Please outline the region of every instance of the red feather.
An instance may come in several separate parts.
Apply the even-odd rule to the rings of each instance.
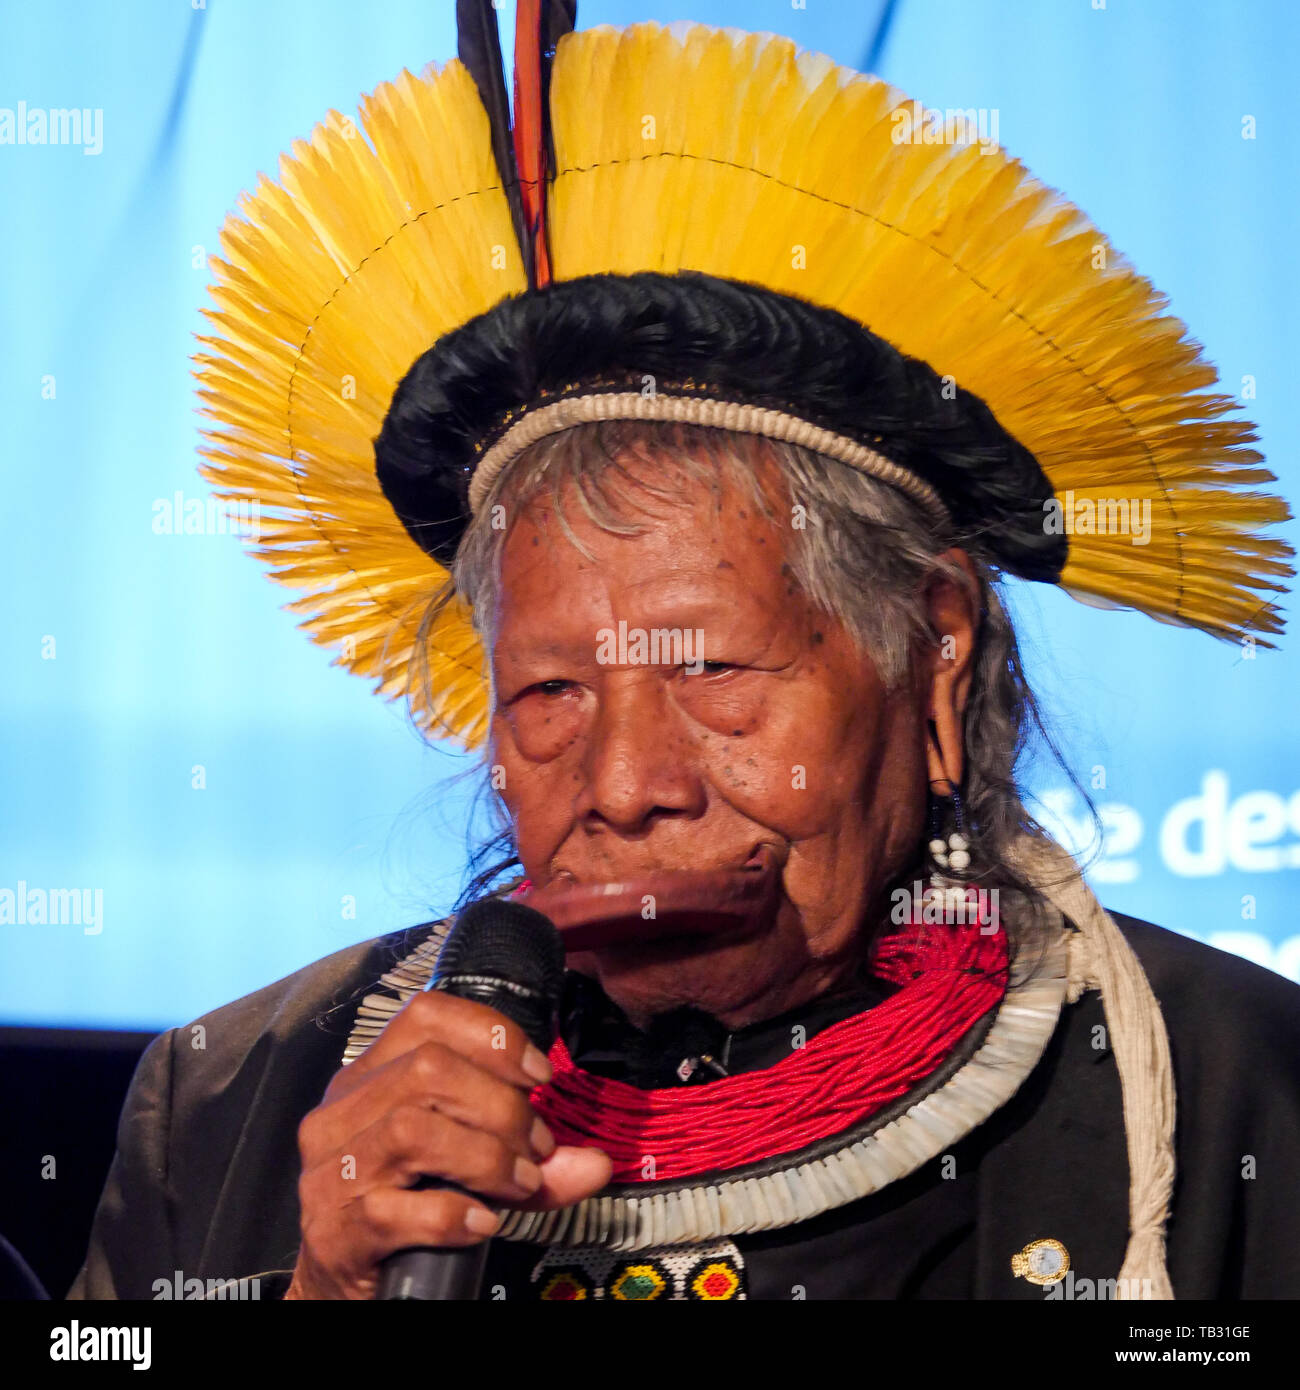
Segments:
[[[551,272],[546,233],[546,212],[547,170],[541,34],[541,15],[543,0],[517,0],[514,66],[514,150],[521,186],[527,233],[532,243],[535,287],[542,288],[551,282]]]

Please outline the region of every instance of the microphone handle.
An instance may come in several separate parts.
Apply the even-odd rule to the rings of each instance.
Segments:
[[[552,922],[525,906],[486,899],[471,905],[459,916],[440,952],[430,987],[488,1006],[517,1024],[540,1051],[549,1051],[557,1032],[555,1017],[563,974],[563,944]],[[383,1301],[473,1301],[479,1297],[491,1241],[484,1240],[466,1247],[411,1247],[397,1251],[382,1262],[376,1298]],[[476,1194],[446,1179],[429,1177],[417,1184],[417,1190],[450,1189],[474,1198]],[[523,965],[524,980],[514,980],[506,958]],[[525,937],[543,948],[529,950]]]
[[[381,1301],[473,1301],[478,1299],[490,1246],[489,1240],[471,1246],[415,1247],[399,1250],[384,1260],[376,1298]],[[426,1179],[415,1190],[447,1189],[474,1196],[459,1184],[438,1179]]]

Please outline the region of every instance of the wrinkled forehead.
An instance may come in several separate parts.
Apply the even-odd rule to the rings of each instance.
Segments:
[[[779,474],[760,457],[743,468],[716,467],[708,458],[631,454],[573,476],[560,473],[516,497],[500,547],[494,593],[482,595],[493,605],[488,634],[492,660],[554,641],[570,647],[620,621],[636,627],[702,630],[710,643],[743,642],[746,650],[762,645],[763,635],[802,622],[806,603],[792,580],[788,561],[789,525]]]
[[[610,591],[702,589],[714,601],[752,589],[770,603],[777,601],[787,558],[782,522],[789,509],[782,504],[779,479],[680,466],[680,460],[631,460],[579,478],[556,478],[517,499],[500,545],[497,596],[500,608],[516,607],[524,594],[537,604],[562,603],[570,597],[569,579],[578,578],[588,589],[594,583]]]

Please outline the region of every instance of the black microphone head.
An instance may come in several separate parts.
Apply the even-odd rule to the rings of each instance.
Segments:
[[[489,897],[469,905],[458,915],[440,951],[429,987],[487,1004],[520,1026],[535,1045],[545,1052],[553,1045],[556,1034],[556,1017],[564,976],[564,947],[558,930],[547,916],[523,904]]]

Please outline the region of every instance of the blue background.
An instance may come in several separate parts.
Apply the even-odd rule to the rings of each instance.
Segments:
[[[180,1023],[346,944],[444,912],[462,885],[473,760],[420,742],[398,709],[383,705],[296,631],[283,599],[230,535],[158,535],[153,528],[155,501],[201,497],[189,362],[218,229],[239,193],[331,107],[353,114],[359,94],[398,72],[455,54],[451,1],[387,0],[382,5],[292,0],[137,0],[122,6],[11,3],[1,6],[0,106],[102,108],[103,149],[0,146],[0,447],[3,451],[0,641],[0,887],[102,889],[102,927],[0,924],[0,1023],[152,1028]],[[1246,403],[1286,496],[1300,495],[1291,371],[1297,310],[1293,233],[1300,222],[1292,129],[1300,8],[1286,0],[1126,0],[903,0],[892,7],[874,69],[928,106],[996,109],[1001,143],[1084,208],[1191,325],[1234,395],[1253,377],[1256,398]],[[1131,614],[1095,612],[1038,585],[1015,588],[1029,664],[1059,739],[1102,807],[1112,834],[1090,872],[1104,901],[1300,976],[1300,936],[1292,906],[1300,879],[1300,760],[1295,733],[1296,646],[1257,655]],[[780,32],[857,69],[867,66],[884,6],[828,0],[682,0],[672,5],[581,0],[580,24],[686,18]],[[1066,838],[1086,833],[1057,773],[1034,775]]]

